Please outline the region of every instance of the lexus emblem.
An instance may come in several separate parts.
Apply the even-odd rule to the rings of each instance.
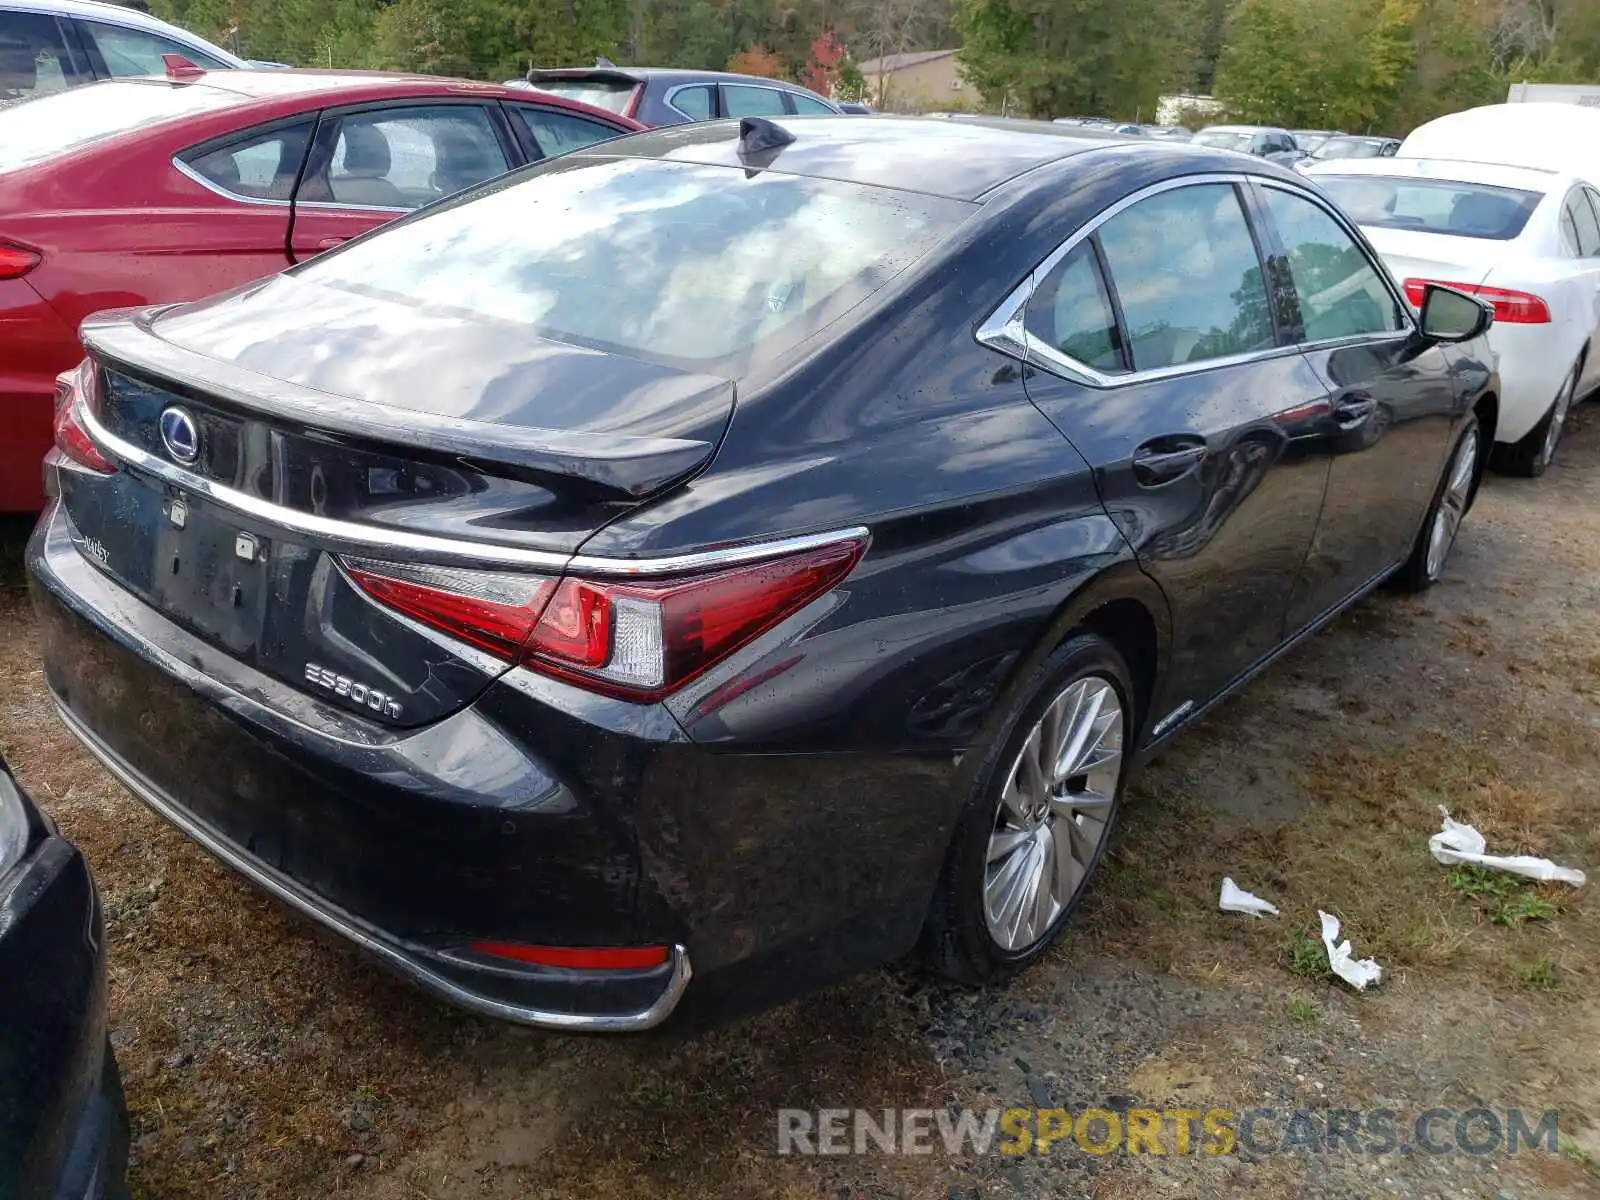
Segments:
[[[162,440],[170,456],[180,463],[189,464],[194,462],[199,452],[199,432],[195,420],[187,411],[178,407],[169,407],[160,414],[159,425]]]

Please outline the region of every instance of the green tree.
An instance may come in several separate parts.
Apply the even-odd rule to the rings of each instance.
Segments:
[[[962,71],[989,104],[1040,117],[1083,113],[1150,118],[1162,90],[1186,81],[1194,51],[1177,17],[1189,8],[1188,0],[1021,0],[959,0],[955,22],[963,36]]]

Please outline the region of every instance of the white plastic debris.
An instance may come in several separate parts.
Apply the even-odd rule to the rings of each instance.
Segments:
[[[1218,908],[1225,912],[1248,914],[1257,917],[1268,915],[1279,916],[1279,910],[1271,903],[1253,894],[1238,887],[1230,877],[1223,877]]]
[[[1439,806],[1443,817],[1443,828],[1429,838],[1429,848],[1434,858],[1443,865],[1470,864],[1520,875],[1541,882],[1561,882],[1576,887],[1585,885],[1586,875],[1580,870],[1561,867],[1547,859],[1528,856],[1490,856],[1485,853],[1486,841],[1475,827],[1452,820],[1446,808]]]
[[[1341,926],[1338,918],[1320,910],[1318,914],[1321,922],[1322,939],[1328,954],[1330,967],[1334,974],[1359,990],[1381,981],[1382,969],[1373,959],[1354,960],[1349,940],[1337,944]]]

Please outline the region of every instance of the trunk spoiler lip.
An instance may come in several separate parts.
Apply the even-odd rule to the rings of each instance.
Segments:
[[[152,320],[171,305],[160,308],[103,311],[84,320],[79,332],[84,348],[104,363],[167,386],[196,392],[280,420],[303,423],[316,430],[420,453],[467,459],[495,473],[538,483],[553,479],[586,487],[601,496],[639,501],[686,477],[709,460],[717,447],[714,441],[551,429],[456,418],[325,392],[270,377],[168,342],[151,329]],[[733,381],[707,375],[731,392]]]

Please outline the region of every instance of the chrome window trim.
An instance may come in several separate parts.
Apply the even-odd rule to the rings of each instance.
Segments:
[[[432,203],[437,201],[425,202],[414,207],[401,207],[369,205],[331,201],[319,201],[299,200],[294,203],[303,208],[322,210],[355,211],[403,214],[417,211],[427,203]]]
[[[671,946],[669,975],[661,995],[644,1009],[628,1013],[585,1013],[550,1010],[505,1001],[473,989],[434,970],[425,961],[381,939],[337,907],[309,896],[267,865],[246,854],[202,822],[170,801],[108,748],[52,693],[51,698],[61,721],[75,738],[144,804],[222,862],[292,908],[384,961],[406,978],[429,991],[478,1014],[531,1026],[551,1029],[619,1032],[647,1030],[663,1022],[678,1005],[693,975],[687,950],[681,943]]]
[[[431,562],[470,567],[498,566],[547,572],[571,571],[608,577],[642,578],[751,563],[841,542],[868,538],[869,530],[859,526],[766,541],[739,544],[680,555],[631,559],[553,552],[425,534],[320,516],[273,503],[215,482],[146,451],[108,431],[86,407],[80,410],[81,423],[95,444],[125,464],[240,514],[317,541],[322,549],[335,553],[359,553],[392,560],[396,554],[415,554]]]
[[[172,166],[181,174],[222,198],[244,205],[288,208],[292,207],[292,201],[251,197],[233,193],[206,177],[176,155],[170,161]]]
[[[1411,306],[1381,256],[1374,255],[1357,225],[1351,221],[1330,201],[1310,189],[1298,187],[1275,179],[1260,178],[1255,181],[1261,188],[1271,188],[1306,199],[1324,211],[1351,240],[1377,274],[1397,306],[1405,327],[1401,329],[1327,339],[1316,342],[1304,341],[1295,344],[1301,349],[1318,348],[1330,345],[1353,344],[1363,341],[1379,341],[1416,333],[1418,328],[1412,316]],[[1299,297],[1297,286],[1296,301],[1298,307]]]
[[[1140,189],[1098,213],[1047,256],[991,313],[974,335],[979,342],[1026,363],[1095,388],[1110,389],[1238,365],[1298,352],[1299,345],[1273,346],[1254,351],[1190,363],[1112,374],[1100,371],[1067,355],[1027,333],[1024,324],[1025,309],[1035,287],[1070,253],[1096,233],[1108,221],[1144,199],[1183,187],[1220,184],[1245,187],[1260,177],[1245,172],[1210,172],[1167,179]],[[1249,223],[1249,213],[1240,199],[1241,217]]]
[[[999,303],[974,334],[979,342],[1020,361],[1096,389],[1112,389],[1262,361],[1328,345],[1392,339],[1401,333],[1362,335],[1317,343],[1299,342],[1195,362],[1115,374],[1102,372],[1067,355],[1027,333],[1024,323],[1025,310],[1036,286],[1070,253],[1096,233],[1100,227],[1125,210],[1151,196],[1189,186],[1224,184],[1248,188],[1253,185],[1269,186],[1308,199],[1330,213],[1342,229],[1350,233],[1349,223],[1315,193],[1292,183],[1244,172],[1215,172],[1178,177],[1152,184],[1126,197],[1096,215],[1046,257]],[[1410,310],[1385,267],[1379,273],[1408,323],[1412,320]],[[1248,223],[1252,216],[1241,198],[1241,214]],[[1365,252],[1363,240],[1356,237],[1355,244]]]

